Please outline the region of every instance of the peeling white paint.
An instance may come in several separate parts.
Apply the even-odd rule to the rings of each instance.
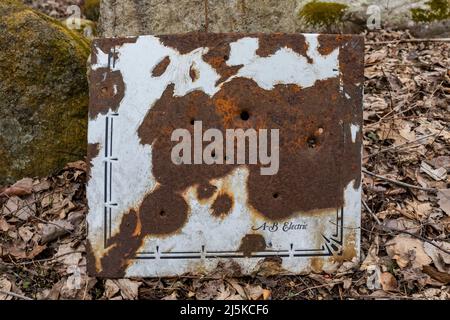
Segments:
[[[360,126],[358,125],[356,125],[352,123],[351,125],[350,123],[350,127],[352,142],[354,143],[356,142],[356,138],[357,134],[360,130]]]
[[[239,77],[248,78],[254,80],[262,89],[271,90],[276,84],[295,84],[303,88],[310,87],[314,85],[316,81],[337,77],[339,76],[339,47],[328,55],[324,56],[319,53],[318,46],[319,45],[317,35],[313,34],[309,34],[304,36],[308,46],[307,53],[308,57],[312,59],[312,63],[309,63],[307,57],[301,55],[288,48],[281,48],[272,55],[267,57],[261,57],[256,54],[258,47],[258,38],[243,38],[230,45],[231,49],[230,57],[227,63],[230,66],[243,65],[237,74],[227,80],[227,82]]]
[[[221,76],[201,58],[209,48],[198,48],[186,54],[180,54],[177,50],[163,45],[156,36],[140,36],[135,43],[126,43],[116,50],[119,57],[113,66],[109,64],[108,53],[97,48],[97,62],[91,69],[110,67],[121,72],[125,86],[125,94],[115,115],[111,112],[89,120],[88,143],[99,143],[99,155],[92,160],[91,177],[87,185],[89,238],[95,252],[101,254],[106,251],[103,247],[104,180],[105,162],[113,166],[111,200],[107,200],[106,205],[112,204],[112,235],[117,232],[122,216],[131,208],[137,208],[145,196],[156,187],[157,183],[152,173],[152,146],[141,144],[137,131],[145,116],[170,84],[174,84],[174,94],[181,97],[197,89],[212,97],[224,84],[215,85]],[[179,234],[163,239],[148,237],[145,242],[145,251],[155,251],[157,245],[160,252],[189,251],[204,249],[203,256],[209,251],[237,250],[243,236],[251,232],[251,228],[265,222],[261,217],[255,216],[247,205],[247,192],[245,187],[249,170],[244,165],[223,178],[212,182],[218,189],[217,193],[226,188],[234,190],[234,208],[225,220],[211,216],[211,207],[214,197],[208,201],[199,201],[196,197],[195,186],[189,187],[184,194],[191,211],[188,221]],[[239,77],[252,79],[263,89],[269,90],[278,84],[295,84],[303,88],[311,87],[319,80],[339,77],[339,47],[325,57],[319,53],[317,35],[305,35],[308,46],[307,55],[312,61],[288,48],[281,48],[271,56],[263,57],[257,56],[258,38],[246,37],[230,44],[231,50],[227,65],[244,65],[237,74],[227,79],[225,83]],[[197,260],[175,259],[135,260],[127,270],[127,276],[167,276],[190,272],[208,272],[214,270],[219,262],[230,260],[226,258],[206,258]],[[322,237],[313,232],[292,231],[284,232],[274,232],[264,231],[264,238],[273,250],[289,249],[289,257],[283,258],[282,267],[292,273],[306,272],[310,269],[311,258],[295,257],[290,245],[295,249],[321,245]],[[334,233],[336,209],[322,211],[319,217],[305,217],[300,213],[288,221],[294,223],[307,223],[309,230],[320,230],[327,235]],[[344,227],[358,228],[360,215],[360,189],[354,190],[352,181],[345,189]],[[105,122],[114,120],[113,156],[105,156]],[[250,273],[256,268],[261,258],[242,259],[233,259],[242,269],[242,273]],[[152,71],[166,56],[171,62],[160,77],[152,77]],[[359,126],[351,124],[352,141],[355,142]],[[195,67],[198,78],[194,82],[189,75],[190,66]],[[355,247],[359,247],[359,233],[355,231]],[[328,262],[324,257],[325,267]]]

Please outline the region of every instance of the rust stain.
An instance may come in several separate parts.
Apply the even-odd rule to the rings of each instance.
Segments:
[[[87,167],[87,173],[86,171],[87,179],[89,180],[91,176],[90,174],[92,166],[92,160],[98,156],[99,152],[99,143],[94,143],[96,144],[90,143],[89,143],[87,147],[87,155],[86,159]]]
[[[107,68],[98,68],[100,69],[90,71],[90,91],[89,114],[89,118],[92,119],[96,118],[98,114],[106,114],[110,109],[113,111],[117,111],[121,101],[123,99],[125,90],[125,85],[120,71],[112,71]]]
[[[101,277],[116,278],[123,278],[125,275],[126,269],[129,265],[131,260],[130,259],[134,257],[135,253],[141,245],[143,240],[142,236],[134,236],[138,233],[139,225],[139,218],[135,210],[131,210],[123,216],[120,228],[120,232],[109,239],[107,244],[109,249],[105,255],[101,259],[101,270],[97,270],[97,276]]]
[[[312,257],[310,261],[311,269],[311,270],[316,273],[320,273],[322,272],[323,264],[324,266],[324,261],[322,257]]]
[[[193,105],[203,106],[196,110],[196,120],[201,120],[204,127],[216,128],[222,131],[229,127],[245,128],[254,128],[256,123],[264,122],[268,128],[280,130],[280,169],[276,176],[261,176],[260,165],[248,165],[250,172],[248,180],[249,205],[269,219],[280,220],[288,218],[298,211],[305,212],[314,210],[341,207],[343,203],[343,189],[356,174],[350,167],[342,164],[357,163],[361,160],[359,152],[339,154],[336,150],[344,150],[344,144],[352,144],[349,125],[341,126],[340,122],[347,124],[351,122],[353,115],[345,112],[347,102],[340,95],[332,108],[330,104],[332,92],[338,90],[340,83],[336,78],[316,82],[316,86],[300,90],[294,85],[277,85],[271,92],[260,88],[251,80],[239,78],[223,85],[222,90],[211,98],[202,92],[197,91],[190,93],[183,97],[175,97],[173,93],[174,85],[169,86],[147,115],[138,131],[142,144],[153,144],[154,151],[152,155],[153,171],[156,180],[167,189],[167,193],[149,194],[140,209],[144,230],[147,221],[157,217],[157,213],[152,211],[152,203],[172,206],[172,199],[166,196],[172,194],[179,207],[174,212],[174,219],[167,225],[163,220],[160,228],[156,222],[147,230],[152,234],[160,234],[174,232],[182,227],[186,220],[187,205],[178,194],[191,185],[201,184],[211,179],[223,177],[234,169],[235,165],[214,165],[193,167],[188,165],[178,166],[172,163],[170,158],[171,150],[175,143],[170,141],[171,132],[177,128],[185,128],[193,134],[192,118],[185,112]],[[239,116],[244,109],[250,116],[245,122]],[[317,181],[317,172],[321,172],[321,181]],[[166,112],[167,106],[171,107],[171,112]],[[342,131],[343,135],[335,134]]]
[[[227,260],[223,261],[219,261],[215,270],[214,273],[215,274],[222,277],[238,277],[242,276],[242,270],[240,265],[236,262],[232,260]]]
[[[290,273],[291,272],[286,271],[282,266],[282,258],[277,256],[272,256],[274,257],[267,257],[258,262],[258,265],[256,269],[255,274],[257,274],[260,276],[271,276]]]
[[[193,83],[194,82],[199,78],[199,71],[193,66],[195,65],[191,65],[189,72],[189,75]]]
[[[120,71],[111,71],[110,69],[118,58],[118,53],[117,48],[127,43],[134,43],[137,41],[137,37],[130,37],[126,38],[102,39],[96,39],[92,42],[91,49],[91,64],[97,64],[97,54],[99,54],[99,50],[106,54],[110,55],[109,64],[110,62],[110,68],[101,68],[94,70],[90,70],[89,75],[90,88],[89,91],[90,96],[89,109],[89,118],[91,119],[96,118],[98,114],[106,114],[109,109],[116,111],[124,95],[125,87]]]
[[[342,247],[342,253],[343,254],[330,256],[328,260],[332,263],[337,263],[341,264],[346,261],[351,261],[357,254],[355,247],[355,231],[352,232],[350,232],[346,233]]]
[[[158,77],[162,75],[166,70],[170,63],[170,59],[167,55],[163,60],[156,65],[152,71],[152,76],[154,77]]]
[[[266,248],[266,244],[265,240],[263,236],[259,234],[248,234],[242,238],[240,246],[238,250],[243,252],[244,256],[249,257],[252,255],[252,252],[256,252],[265,250]]]
[[[216,112],[220,114],[222,118],[222,123],[225,128],[230,128],[236,120],[238,115],[240,114],[240,110],[236,103],[233,100],[233,98],[225,96],[224,94],[217,94],[217,96],[214,100],[214,104],[216,108]]]
[[[208,53],[203,56],[203,60],[212,66],[222,77],[217,81],[216,85],[220,84],[231,76],[237,73],[242,66],[227,66],[226,62],[229,58],[230,50],[229,43],[237,40],[242,37],[240,34],[213,34],[201,32],[193,32],[181,35],[163,35],[159,37],[162,43],[167,46],[174,48],[182,54],[186,54],[199,47],[208,47],[209,49]]]
[[[216,217],[220,217],[222,218],[226,216],[226,215],[230,213],[233,207],[233,200],[231,196],[225,193],[223,193],[218,195],[218,196],[215,200],[212,206],[212,215]]]
[[[92,246],[89,240],[87,238],[86,245],[86,267],[87,271],[90,276],[97,276],[98,272],[97,261],[96,256],[92,248]]]
[[[144,198],[139,210],[141,225],[141,233],[145,235],[166,235],[174,232],[180,229],[186,222],[188,218],[188,205],[179,193],[174,193],[170,186],[162,185]]]
[[[127,43],[134,43],[137,41],[137,37],[125,37],[123,38],[112,38],[96,39],[92,42],[92,46],[91,50],[92,52],[91,61],[92,65],[97,63],[97,59],[98,49],[107,54],[111,54],[112,59],[117,59],[118,57],[117,51],[114,49],[121,46]]]
[[[213,196],[217,189],[217,187],[213,185],[208,182],[204,182],[200,184],[199,184],[196,191],[197,191],[197,197],[201,200],[205,200],[210,198]]]
[[[305,40],[304,36],[300,34],[293,34],[275,33],[270,34],[261,34],[258,36],[259,40],[259,47],[256,52],[256,54],[262,57],[266,57],[272,55],[281,48],[286,47],[291,49],[295,52],[303,56],[307,57],[309,63],[312,62],[311,58],[307,56],[307,51],[308,47]]]

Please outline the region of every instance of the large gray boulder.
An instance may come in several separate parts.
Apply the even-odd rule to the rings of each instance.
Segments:
[[[88,96],[88,88],[86,74],[86,63],[89,53],[89,43],[78,34],[66,28],[59,22],[32,10],[15,0],[0,0],[0,185],[4,185],[26,176],[43,176],[62,168],[67,162],[82,159],[86,152],[86,137]]]

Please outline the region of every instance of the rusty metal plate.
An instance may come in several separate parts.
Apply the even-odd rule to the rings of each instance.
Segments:
[[[90,274],[103,277],[168,276],[184,274],[206,274],[219,269],[235,274],[305,273],[311,271],[331,270],[341,263],[359,256],[360,226],[362,95],[363,79],[363,38],[359,36],[302,34],[192,34],[94,40],[91,60],[90,81],[89,144],[88,157],[90,168],[87,190],[89,208],[88,267]],[[238,131],[245,132],[242,150],[232,134]]]

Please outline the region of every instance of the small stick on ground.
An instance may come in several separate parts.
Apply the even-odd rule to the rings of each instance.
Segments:
[[[23,295],[8,291],[5,291],[0,289],[0,293],[5,295],[9,295],[15,297],[19,299],[26,300],[34,300],[31,298],[27,297]]]
[[[431,42],[439,42],[443,43],[450,42],[450,38],[424,38],[422,39],[409,39],[395,40],[387,41],[371,42],[367,42],[364,44],[369,45],[380,45],[389,44],[408,43],[412,43]]]
[[[362,199],[362,203],[367,212],[369,212],[377,223],[378,225],[382,225],[381,221],[379,219],[369,207],[365,201],[363,200]]]
[[[83,254],[86,252],[84,251],[75,251],[71,252],[67,252],[54,257],[49,258],[41,259],[26,261],[10,263],[1,262],[1,264],[2,264],[9,266],[20,265],[35,264],[33,263],[48,262],[57,261],[59,258],[67,255],[79,253]]]
[[[416,238],[420,240],[428,243],[432,245],[443,252],[450,255],[450,251],[447,250],[442,248],[438,245],[434,243],[434,242],[430,240],[415,234],[404,230],[393,228],[388,227],[384,225],[383,225],[379,228],[385,231],[390,231],[402,233],[409,235]]]
[[[363,159],[371,158],[372,157],[384,152],[396,149],[402,149],[408,147],[415,147],[419,145],[409,145],[412,144],[417,143],[430,137],[435,136],[437,137],[438,133],[434,133],[432,134],[426,135],[412,141],[409,141],[402,144],[385,148],[368,155],[364,156]]]
[[[450,254],[450,251],[447,250],[442,248],[430,240],[426,238],[420,236],[413,233],[407,232],[409,231],[389,227],[385,225],[383,225],[376,215],[374,213],[369,207],[366,202],[362,199],[362,203],[364,207],[372,216],[376,221],[378,225],[378,228],[384,231],[393,232],[395,232],[407,234],[420,240],[428,243],[432,245],[445,253]]]
[[[362,172],[375,177],[386,181],[391,183],[399,185],[405,187],[415,189],[432,192],[437,192],[438,190],[434,188],[427,188],[414,185],[413,185],[399,181],[392,179],[379,175],[376,174],[364,168],[362,168]]]

